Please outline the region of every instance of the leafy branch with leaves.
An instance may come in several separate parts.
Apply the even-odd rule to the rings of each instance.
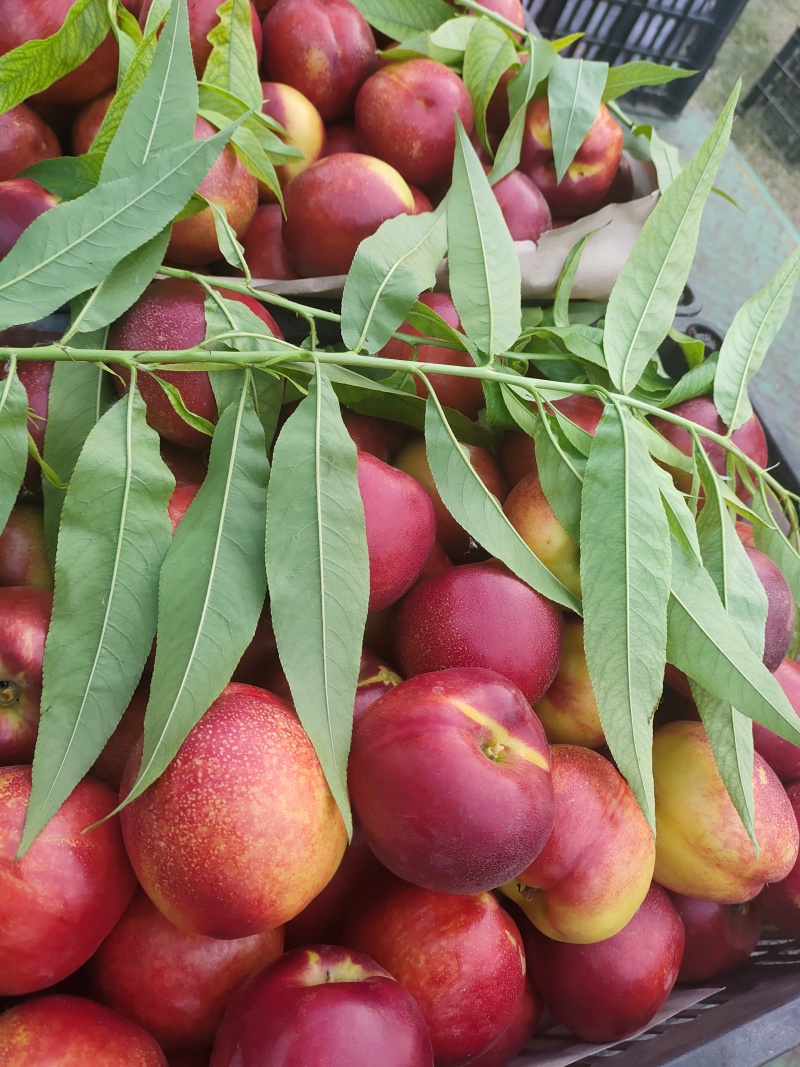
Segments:
[[[273,166],[293,156],[263,117],[244,25],[250,5],[227,0],[200,89],[191,68],[185,0],[153,5],[143,34],[115,3],[75,4],[58,37],[17,51],[0,59],[0,108],[7,109],[78,63],[98,34],[113,24],[121,48],[120,89],[89,155],[37,164],[34,177],[60,194],[62,202],[33,224],[0,266],[0,330],[31,322],[71,306],[60,340],[30,348],[0,342],[6,369],[0,400],[0,527],[5,523],[22,484],[28,450],[21,362],[50,360],[54,365],[43,458],[45,523],[55,574],[53,617],[45,652],[42,712],[23,852],[94,762],[124,713],[157,638],[141,769],[128,801],[151,785],[228,681],[256,631],[267,601],[282,664],[300,717],[348,821],[346,766],[369,589],[369,568],[354,446],[342,421],[342,408],[378,415],[424,432],[430,469],[446,508],[471,537],[531,587],[584,619],[587,660],[608,747],[653,823],[652,726],[668,663],[687,674],[727,788],[748,830],[752,831],[752,738],[746,718],[800,744],[799,722],[778,682],[763,664],[764,595],[733,528],[737,514],[753,522],[755,543],[781,567],[800,603],[799,499],[738,448],[730,436],[751,414],[746,390],[786,315],[800,269],[799,252],[738,313],[716,358],[700,359],[681,379],[670,378],[659,358],[691,267],[702,212],[729,137],[736,93],[694,159],[663,181],[660,197],[605,305],[569,299],[585,240],[569,256],[553,301],[537,308],[522,303],[519,260],[490,186],[518,162],[525,107],[537,92],[549,95],[560,171],[568,167],[600,102],[667,75],[643,63],[614,68],[562,58],[556,46],[523,34],[469,0],[454,9],[438,0],[356,0],[371,25],[399,41],[400,54],[433,56],[462,71],[484,136],[486,107],[502,76],[512,70],[510,122],[488,175],[460,125],[451,188],[435,212],[392,219],[359,246],[337,311],[283,296],[245,280],[215,279],[162,264],[171,222],[194,208],[200,181],[229,140],[256,175],[281,195]],[[475,470],[465,444],[496,445],[508,429],[534,437],[541,484],[554,513],[580,549],[580,597],[527,547]],[[220,416],[215,426],[191,414],[173,388],[166,395],[178,414],[210,437],[209,474],[172,540],[166,508],[174,483],[136,387],[136,379],[178,370],[211,376]],[[168,352],[108,350],[107,327],[136,302],[156,274],[192,280],[205,290],[206,337],[196,346]],[[431,385],[432,374],[480,380],[486,405],[477,423],[443,406]],[[391,337],[463,351],[473,358],[470,367],[387,359],[379,353]],[[455,329],[419,301],[445,256],[461,328]],[[554,401],[576,392],[596,399],[604,412],[593,437],[559,412]],[[728,432],[711,431],[670,410],[679,400],[712,394]],[[228,292],[257,298],[303,334],[297,341],[283,340]],[[655,417],[688,431],[695,447],[685,456],[655,430]],[[204,142],[191,138],[196,110],[221,128]],[[711,441],[726,451],[729,473],[715,471],[704,450]],[[112,404],[117,368],[129,370],[132,386]],[[753,486],[750,506],[730,488],[737,473]],[[666,467],[690,474],[692,493],[678,491]],[[653,132],[648,141],[661,176],[668,160]],[[242,265],[238,241],[220,240],[234,266]]]

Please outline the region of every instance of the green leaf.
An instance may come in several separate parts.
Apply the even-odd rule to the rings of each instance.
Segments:
[[[172,4],[172,0],[152,0],[151,6],[148,12],[145,24],[144,31],[145,36],[156,32],[157,28],[162,24]]]
[[[396,421],[422,431],[424,427],[426,401],[415,393],[411,374],[407,376],[409,391],[398,386],[394,378],[377,381],[342,367],[327,365],[325,370],[326,376],[331,382],[340,402],[355,412]],[[481,427],[459,412],[449,408],[444,408],[445,416],[456,437],[463,442],[484,447],[491,447],[491,436]],[[302,374],[304,381],[309,372],[308,364],[300,365],[283,365],[281,370],[288,374],[292,372]]]
[[[66,74],[74,70],[89,58],[110,32],[110,21],[106,0],[76,0],[67,13],[59,30],[52,37],[31,40],[0,57],[0,115],[33,95],[43,91]]]
[[[526,110],[523,108],[516,111],[512,117],[495,153],[494,163],[489,176],[490,183],[494,185],[514,170],[519,165],[525,124]]]
[[[181,390],[174,384],[160,377],[155,372],[150,371],[151,376],[164,391],[173,409],[185,423],[201,433],[213,437],[215,430],[214,424],[208,420],[190,410],[185,403]]]
[[[527,105],[537,89],[550,74],[559,57],[555,43],[528,35],[526,42],[530,57],[527,63],[522,64],[520,72],[509,84],[509,95],[510,111],[512,115]]]
[[[570,250],[565,260],[557,285],[553,309],[554,324],[558,327],[570,327],[570,301],[572,290],[579,267],[582,254],[587,243],[597,230],[593,230],[583,236]]]
[[[498,202],[492,191],[476,153],[460,121],[456,116],[457,138],[452,187],[447,198],[447,223],[450,291],[466,335],[491,357],[510,347],[517,339],[521,330],[520,295],[521,291],[520,270],[513,242]]]
[[[135,56],[136,51],[143,39],[143,34],[137,19],[131,11],[124,7],[121,0],[108,0],[113,6],[111,17],[111,26],[119,48],[119,78],[124,78]]]
[[[720,482],[704,450],[698,447],[696,453],[706,501],[696,523],[704,564],[714,581],[721,600],[729,615],[737,624],[752,648],[759,655],[763,654],[768,603],[766,594],[741,543],[727,510]],[[692,692],[708,734],[713,754],[726,788],[746,829],[755,845],[753,784],[753,739],[751,723],[728,703],[714,698],[696,683],[692,683]]]
[[[633,154],[638,158],[651,160],[656,170],[658,188],[663,193],[680,173],[682,166],[679,153],[677,147],[664,141],[650,125],[635,125],[631,131],[633,140],[630,145]],[[633,149],[638,139],[647,147],[643,153]]]
[[[752,509],[756,517],[762,521],[753,523],[754,539],[757,548],[771,558],[778,566],[789,584],[796,607],[796,618],[795,631],[788,655],[795,658],[800,652],[800,555],[781,530],[776,528],[775,519],[759,493],[752,502]]]
[[[672,326],[668,332],[668,338],[680,347],[689,368],[693,369],[701,364],[705,356],[705,343],[699,338],[695,338],[680,331]]]
[[[130,101],[143,85],[148,72],[152,64],[158,42],[157,34],[153,32],[145,36],[133,56],[130,63],[102,121],[91,147],[91,152],[104,156],[116,133]]]
[[[689,274],[697,242],[702,211],[728,140],[738,92],[738,88],[731,96],[718,121],[698,152],[662,195],[653,212],[646,221],[631,253],[620,273],[610,295],[605,323],[605,351],[611,380],[623,392],[631,392],[673,323],[675,310]]]
[[[680,173],[682,169],[682,165],[678,148],[662,140],[653,129],[650,136],[650,156],[656,170],[658,188],[662,193],[666,190]]]
[[[580,614],[580,602],[544,565],[529,548],[505,516],[500,502],[486,487],[473,467],[467,450],[461,446],[446,419],[435,394],[430,393],[426,405],[425,432],[427,459],[438,491],[447,509],[459,524],[485,549],[503,562],[522,580],[539,593]]]
[[[239,336],[216,342],[210,346],[212,350],[219,347],[240,352],[263,350],[264,344],[273,344],[279,347],[285,343],[277,338],[273,339],[267,324],[246,305],[240,301],[227,298],[216,289],[207,294],[205,303],[206,339],[211,339],[232,331],[240,332]],[[264,430],[266,447],[270,448],[277,426],[283,394],[283,382],[271,372],[254,368],[252,386],[255,409]],[[238,376],[234,370],[211,371],[209,375],[219,412],[238,398]]]
[[[564,50],[584,37],[584,31],[577,31],[556,39],[551,42],[553,48],[558,52],[564,51]]]
[[[248,284],[252,279],[249,267],[245,259],[244,249],[239,241],[236,233],[229,221],[224,207],[214,201],[208,201],[207,203],[213,214],[217,241],[224,260],[236,269],[242,271]]]
[[[251,5],[249,0],[225,0],[218,9],[219,21],[208,35],[212,50],[203,73],[203,81],[227,91],[240,99],[250,108],[262,109],[263,97],[251,21]]]
[[[360,243],[345,283],[342,299],[342,339],[352,351],[378,352],[399,327],[421,292],[432,287],[436,278],[436,270],[447,248],[447,232],[444,203],[435,211],[413,216],[403,215],[385,221],[375,233]]]
[[[718,700],[696,683],[690,680],[690,689],[708,738],[716,765],[726,789],[754,846],[758,849],[754,823],[755,807],[753,786],[754,745],[752,723],[727,702]]]
[[[671,533],[698,564],[702,564],[702,556],[694,516],[684,496],[675,486],[671,474],[657,466],[653,469],[667,516]]]
[[[266,556],[271,612],[280,658],[290,686],[297,713],[314,746],[331,790],[350,830],[351,826],[347,788],[347,763],[352,729],[353,709],[369,595],[369,564],[362,502],[358,487],[356,449],[342,422],[338,401],[326,376],[318,375],[311,381],[308,395],[285,423],[275,446],[268,504]]]
[[[147,425],[144,401],[135,388],[109,409],[91,430],[76,465],[63,506],[56,559],[53,611],[44,654],[42,712],[33,767],[33,785],[20,852],[24,853],[47,822],[89,770],[124,713],[140,677],[155,634],[160,567],[172,539],[167,507],[175,482],[160,456],[158,435]]]
[[[551,131],[557,182],[561,182],[597,117],[608,72],[608,64],[569,58],[559,56],[549,72],[547,87]]]
[[[606,740],[621,773],[627,779],[651,827],[655,825],[651,748],[652,744],[652,717],[662,692],[666,654],[670,567],[670,534],[651,460],[637,422],[628,412],[612,403],[606,406],[594,436],[585,472],[581,511],[580,564],[585,625],[584,641],[587,664]]]
[[[546,77],[558,58],[558,54],[549,42],[538,39],[529,39],[531,46],[531,58],[510,82],[508,89],[510,123],[499,144],[490,176],[490,182],[494,184],[513,171],[519,164],[524,131],[527,106],[541,81]]]
[[[89,287],[99,284],[114,266],[161,231],[189,199],[229,139],[230,129],[209,138],[169,148],[148,160],[135,175],[97,186],[78,200],[57,205],[36,219],[0,264],[0,329],[46,316]]]
[[[42,160],[30,166],[23,172],[23,176],[32,179],[62,200],[74,200],[92,189],[99,180],[102,163],[102,154],[91,152],[78,157],[64,156]]]
[[[424,31],[412,34],[404,39],[402,44],[390,44],[389,47],[378,52],[380,58],[392,63],[414,58],[429,58],[455,69],[462,66],[464,53],[470,36],[477,24],[474,18],[456,16],[443,23],[435,30],[431,32]]]
[[[401,60],[401,53],[405,53],[416,46],[421,46],[421,54],[459,70],[462,68],[465,54],[469,41],[478,24],[477,20],[468,16],[452,18],[430,34],[420,34],[406,40],[402,46],[387,50],[382,54],[393,61]]]
[[[562,349],[577,358],[595,366],[605,369],[605,358],[601,344],[603,335],[597,328],[580,324],[545,327],[533,329],[530,333],[531,337],[558,341]]]
[[[430,307],[420,301],[416,301],[404,317],[410,326],[417,330],[425,337],[447,341],[470,353],[476,363],[478,356],[477,349],[461,332],[454,328]]]
[[[199,114],[217,128],[223,129],[227,121],[243,120],[231,138],[237,154],[250,172],[260,181],[268,185],[282,205],[282,193],[274,165],[302,158],[302,154],[297,148],[284,143],[266,116],[260,111],[256,113],[248,112],[247,105],[237,97],[218,87],[201,83]]]
[[[505,31],[487,19],[467,19],[474,27],[468,41],[464,55],[462,77],[473,103],[476,128],[482,142],[487,144],[486,111],[502,75],[517,62],[516,49]]]
[[[443,0],[353,0],[354,6],[359,10],[370,25],[391,39],[401,43],[417,33],[434,31],[444,22],[456,16],[457,12]]]
[[[712,391],[718,360],[718,353],[712,353],[709,357],[695,367],[692,368],[679,379],[668,395],[659,405],[663,408],[670,408],[685,400],[708,394]]]
[[[170,237],[170,227],[166,227],[163,231],[120,261],[100,284],[82,299],[81,306],[73,315],[72,325],[64,340],[78,332],[86,333],[101,329],[115,321],[136,302],[153,279],[162,264]]]
[[[110,405],[113,391],[111,375],[99,365],[76,361],[75,363],[55,362],[48,397],[48,410],[43,451],[45,459],[55,471],[62,483],[69,483],[77,461],[90,432]],[[52,568],[55,563],[57,539],[65,492],[43,479],[45,543]],[[72,347],[103,347],[104,337],[84,334],[73,339]]]
[[[634,61],[611,67],[608,71],[606,83],[602,96],[604,103],[615,99],[634,89],[645,86],[655,86],[665,84],[675,80],[695,76],[697,71],[646,61]]]
[[[256,369],[253,373],[253,386],[254,400],[256,412],[265,434],[266,447],[270,449],[276,433],[281,412],[284,392],[284,382],[271,373]]]
[[[4,379],[0,384],[0,532],[4,529],[9,515],[18,495],[25,473],[28,455],[28,401],[26,391],[17,374],[16,357],[12,356]]]
[[[735,431],[751,416],[752,410],[747,393],[747,384],[760,368],[770,345],[777,335],[788,313],[800,271],[800,248],[797,248],[770,281],[738,310],[720,348],[714,384],[714,403],[723,421],[730,431]]]
[[[640,428],[644,435],[648,449],[653,457],[660,463],[692,474],[695,470],[695,464],[692,456],[684,453],[679,450],[646,420],[640,424]]]
[[[536,450],[536,467],[545,496],[559,522],[575,543],[579,545],[580,529],[581,498],[586,464],[586,459],[563,434],[556,419],[548,413],[544,413],[537,424],[534,435]]]
[[[151,64],[140,87],[127,106],[105,155],[101,175],[102,183],[130,176],[161,151],[191,140],[194,134],[195,114],[198,104],[198,93],[191,52],[186,0],[174,0],[157,44]]]
[[[206,339],[212,352],[219,349],[242,353],[246,352],[261,353],[271,350],[297,351],[295,347],[282,339],[274,336],[267,322],[241,301],[225,296],[224,291],[215,288],[206,294],[204,310],[206,325]],[[233,378],[228,375],[228,381],[233,382]]]
[[[214,124],[222,128],[226,123],[245,117],[242,126],[236,131],[237,135],[244,129],[248,130],[264,152],[275,162],[291,162],[303,158],[303,154],[297,147],[285,143],[286,131],[282,126],[262,111],[250,112],[248,105],[237,96],[219,87],[202,82],[198,85],[200,97],[200,113],[206,112],[214,117]]]
[[[763,664],[738,626],[725,611],[712,578],[677,541],[673,540],[672,555],[672,592],[668,613],[667,660],[717,698],[735,707],[745,715],[795,744],[800,744],[800,728],[797,717],[779,683]]]
[[[253,637],[264,604],[266,585],[263,557],[267,483],[269,473],[263,431],[250,400],[249,371],[242,374],[239,400],[222,411],[211,447],[208,474],[178,526],[161,571],[156,658],[145,721],[143,754],[139,775],[125,803],[139,795],[165,770],[191,729],[227,685],[236,666]]]
[[[763,655],[768,604],[766,592],[753,567],[728,512],[721,482],[704,449],[700,447],[695,449],[705,500],[697,520],[697,530],[705,567],[713,579],[723,605],[732,619],[737,623],[754,652],[759,656]]]
[[[67,487],[58,477],[56,473],[44,459],[39,450],[37,442],[30,431],[27,433],[28,457],[34,461],[39,467],[43,482],[46,480],[59,489],[66,489]]]

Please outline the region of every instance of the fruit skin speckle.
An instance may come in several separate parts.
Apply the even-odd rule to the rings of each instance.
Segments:
[[[151,899],[169,920],[186,931],[217,938],[241,938],[278,926],[297,915],[331,879],[346,848],[346,830],[309,739],[288,703],[252,685],[230,684],[192,730],[164,774],[121,813],[125,841],[139,880]],[[141,742],[128,763],[121,787],[123,797],[131,789],[141,757]]]

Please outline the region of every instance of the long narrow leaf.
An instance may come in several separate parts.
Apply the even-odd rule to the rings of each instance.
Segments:
[[[195,724],[224,688],[253,636],[264,604],[266,588],[263,554],[268,468],[263,431],[253,409],[247,373],[242,373],[239,402],[228,406],[221,414],[211,446],[208,474],[182,519],[162,567],[158,603],[158,628],[156,657],[145,721],[143,754],[138,777],[126,799],[126,804],[140,794],[164,771]]]
[[[553,152],[557,181],[562,181],[597,117],[608,71],[608,64],[559,56],[548,76],[548,100]]]
[[[543,492],[560,524],[575,542],[579,544],[580,530],[581,499],[586,460],[567,440],[562,440],[556,420],[545,412],[538,423],[534,435],[536,447],[536,466]]]
[[[417,33],[435,31],[444,21],[456,17],[457,11],[443,0],[353,0],[354,5],[362,14],[370,25],[391,39],[401,43]]]
[[[76,465],[63,506],[56,559],[53,611],[44,654],[42,712],[33,767],[33,786],[20,852],[24,852],[93,764],[124,713],[140,677],[155,634],[159,571],[172,536],[167,507],[175,481],[160,457],[158,436],[146,423],[144,402],[135,388],[108,410],[91,430]]]
[[[467,336],[489,355],[501,352],[516,342],[521,330],[520,294],[521,289],[520,270],[512,239],[497,200],[492,191],[481,164],[461,122],[457,117],[457,140],[452,186],[447,199],[447,223],[451,295]]]
[[[527,38],[531,48],[529,60],[509,83],[508,90],[510,123],[498,146],[493,167],[489,177],[493,185],[519,166],[528,103],[532,99],[537,87],[547,75],[558,58],[558,54],[550,42],[541,39]]]
[[[153,61],[158,41],[157,35],[153,32],[144,37],[133,56],[124,76],[111,101],[91,146],[91,152],[104,156],[116,133],[130,101],[142,86]]]
[[[672,552],[673,567],[670,604],[668,611],[668,660],[717,698],[735,707],[745,715],[795,744],[800,744],[800,728],[797,717],[779,683],[763,664],[738,627],[724,609],[711,576],[674,538]]]
[[[353,351],[378,352],[399,327],[420,294],[434,284],[437,268],[447,248],[447,233],[444,204],[435,211],[415,216],[404,215],[385,221],[377,232],[363,241],[357,251],[345,284],[342,300],[342,338]]]
[[[198,93],[190,45],[187,0],[174,0],[157,44],[151,65],[138,91],[128,104],[106,153],[100,179],[106,182],[135,173],[150,159],[164,149],[189,141],[193,137],[198,98]]]
[[[606,102],[615,99],[636,88],[666,84],[677,79],[692,77],[696,75],[696,71],[648,61],[632,61],[609,69],[602,99]]]
[[[424,429],[426,401],[414,393],[399,387],[396,380],[377,381],[342,367],[327,365],[326,377],[330,380],[341,403],[359,413],[389,419],[412,427],[420,432]],[[443,413],[458,440],[483,447],[491,446],[491,437],[482,427],[454,409],[446,408]],[[285,365],[281,368],[284,372],[291,370],[305,382],[309,372],[308,365]],[[413,384],[409,383],[408,388],[413,389]]]
[[[352,731],[353,708],[369,594],[369,566],[362,500],[358,489],[356,448],[343,425],[337,399],[329,381],[321,374],[312,379],[308,394],[284,425],[275,446],[268,504],[266,559],[273,624],[281,662],[287,676],[298,715],[313,744],[333,794],[350,829],[352,825],[347,789],[347,761]]]
[[[697,683],[690,681],[690,689],[709,740],[715,762],[726,789],[753,844],[758,849],[755,828],[755,805],[753,789],[754,748],[752,723],[728,702],[718,700]]]
[[[696,366],[693,367],[678,380],[666,398],[659,405],[664,408],[670,408],[685,400],[708,394],[712,390],[718,359],[718,353],[713,353]]]
[[[68,483],[89,433],[109,406],[113,390],[111,376],[101,367],[90,363],[76,362],[72,364],[55,362],[48,397],[48,416],[45,430],[44,457],[63,483]],[[55,565],[57,538],[65,492],[43,479],[45,541],[51,566]],[[73,347],[81,347],[83,343],[102,348],[102,337],[85,335],[73,340]]]
[[[704,504],[697,523],[698,535],[705,566],[715,583],[723,605],[758,655],[763,653],[768,605],[766,593],[749,560],[728,513],[720,482],[704,450],[697,448],[698,465],[705,496]],[[729,703],[713,697],[696,682],[691,682],[691,689],[711,744],[712,752],[725,786],[748,833],[756,846],[754,819],[755,813],[752,778],[753,768],[753,737],[751,723]]]
[[[462,76],[473,103],[476,128],[482,142],[486,144],[486,110],[503,74],[518,61],[513,43],[502,29],[486,19],[479,19],[469,37],[464,55]]]
[[[604,343],[609,371],[613,382],[623,392],[631,392],[672,325],[676,308],[694,258],[703,206],[711,190],[718,166],[728,142],[738,93],[738,88],[731,96],[719,119],[696,155],[673,181],[644,225],[640,235],[610,294],[605,324]]]
[[[585,624],[584,640],[587,663],[606,740],[621,773],[625,776],[651,826],[655,825],[652,761],[652,715],[662,693],[666,654],[670,567],[670,532],[653,471],[653,462],[634,418],[613,404],[607,405],[594,436],[585,472],[581,507],[580,564]]]
[[[460,525],[491,554],[501,560],[521,579],[541,594],[574,611],[580,612],[580,602],[545,566],[531,551],[505,516],[500,502],[484,485],[471,463],[467,451],[461,446],[446,419],[435,394],[431,393],[426,403],[425,430],[427,458],[438,491],[446,507]]]
[[[4,529],[9,515],[18,495],[25,473],[28,455],[28,432],[27,427],[28,401],[25,389],[16,372],[16,360],[11,358],[4,380],[0,384],[0,532]]]
[[[714,384],[714,401],[723,421],[732,432],[747,420],[752,412],[747,392],[748,383],[760,368],[769,347],[777,335],[788,313],[800,271],[800,248],[797,248],[771,280],[738,310],[720,348]]]
[[[251,21],[251,5],[249,0],[225,0],[218,9],[219,21],[209,33],[208,39],[212,45],[212,50],[203,73],[203,80],[210,85],[217,86],[241,99],[249,107],[261,108],[263,97]]]
[[[704,566],[713,579],[723,605],[732,619],[736,622],[755,653],[760,656],[764,650],[768,600],[763,584],[757,576],[728,512],[721,482],[704,449],[696,448],[696,454],[705,500],[697,521],[697,530]]]

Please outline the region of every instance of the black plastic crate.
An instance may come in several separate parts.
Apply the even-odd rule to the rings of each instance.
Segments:
[[[625,107],[671,118],[679,114],[712,64],[715,56],[748,0],[582,0],[522,0],[541,31],[546,38],[555,39],[581,31],[584,36],[565,53],[581,58],[606,61],[613,65],[639,60],[648,60],[698,72],[696,76],[663,85],[638,89],[626,95],[623,102]]]
[[[800,943],[768,930],[748,962],[736,971],[704,985],[721,989],[717,992],[640,1035],[603,1050],[589,1053],[574,1061],[572,1067],[780,1067],[797,1062],[795,1058],[777,1059],[795,1053],[800,1046]],[[571,1038],[532,1040],[525,1052],[512,1062],[512,1067],[536,1067],[537,1053],[555,1055],[569,1046]]]
[[[799,26],[780,52],[750,91],[740,106],[740,110],[761,136],[788,166],[795,167],[800,163],[800,28]]]

